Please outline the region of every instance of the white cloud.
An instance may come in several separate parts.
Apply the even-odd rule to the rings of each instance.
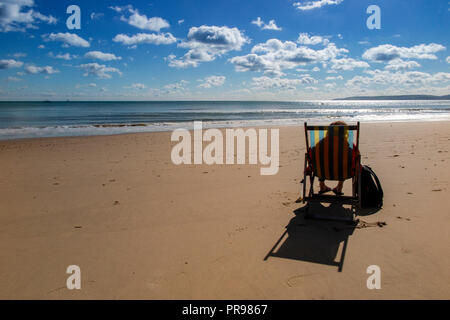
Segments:
[[[131,25],[140,29],[155,31],[159,32],[161,29],[170,27],[170,25],[164,18],[158,17],[147,18],[147,16],[139,14],[138,10],[130,8],[129,11],[133,14],[127,18],[122,15],[121,20],[126,22]]]
[[[51,66],[47,66],[41,67],[33,65],[29,65],[24,68],[26,73],[33,74],[41,73],[44,74],[52,74],[59,73],[59,70],[55,69]]]
[[[275,75],[279,76],[283,74],[282,70],[286,69],[290,69],[310,63],[324,62],[335,58],[349,51],[342,48],[337,48],[333,43],[329,43],[326,47],[320,50],[316,50],[302,46],[298,47],[294,42],[288,41],[283,42],[277,39],[271,39],[263,43],[257,44],[252,48],[251,53],[243,56],[237,56],[230,59],[230,62],[235,65],[236,71],[255,71],[270,75]]]
[[[49,24],[55,24],[57,23],[57,19],[54,17],[50,15],[51,16],[46,16],[38,12],[33,12],[33,17],[37,19],[45,22]]]
[[[23,79],[16,77],[10,76],[6,78],[5,81],[8,82],[18,82],[22,80]]]
[[[307,33],[300,33],[298,39],[297,38],[297,43],[305,45],[316,45],[322,43],[326,46],[329,42],[329,40],[323,37],[319,36],[309,36],[309,34]]]
[[[68,53],[62,54],[61,53],[54,55],[53,52],[49,52],[48,55],[48,56],[52,58],[65,60],[68,61],[74,59],[79,57],[76,55],[72,55]]]
[[[0,32],[19,31],[24,31],[30,28],[36,29],[37,28],[35,24],[41,21],[50,24],[56,24],[57,19],[51,15],[47,16],[40,13],[30,8],[34,6],[34,0],[3,0],[0,4]]]
[[[386,70],[392,70],[394,71],[411,69],[422,66],[417,62],[415,61],[405,61],[399,58],[391,60],[390,60],[386,66],[385,67]]]
[[[301,78],[297,79],[282,78],[278,77],[273,78],[265,76],[257,77],[252,77],[253,84],[256,88],[261,89],[278,89],[289,90],[296,89],[299,85],[306,84],[313,84],[319,82],[313,78],[308,75],[306,75]]]
[[[127,89],[131,89],[142,90],[146,88],[146,86],[144,84],[140,83],[134,83],[129,86],[123,87]]]
[[[66,45],[68,46],[85,47],[89,47],[90,43],[76,34],[68,33],[52,33],[48,35],[43,35],[44,42],[45,41],[57,41],[62,42]]]
[[[231,50],[240,50],[243,45],[249,41],[237,28],[231,28],[224,26],[220,27],[214,26],[204,26],[190,28],[187,36],[187,40],[181,43],[180,47],[193,49],[206,47],[209,50],[224,53]]]
[[[198,62],[203,62],[212,61],[213,59],[211,56],[206,53],[201,52],[197,54],[196,54],[192,57],[186,53],[183,59],[177,59],[175,55],[171,54],[166,57],[165,60],[168,61],[168,65],[171,67],[179,68],[196,67],[198,66]]]
[[[178,25],[179,25],[183,24],[185,20],[184,19],[180,19],[179,21],[178,19]]]
[[[256,25],[261,28],[263,28],[261,27],[265,24],[264,23],[260,17],[257,17],[257,19],[252,21],[251,22],[251,23]]]
[[[23,64],[23,62],[14,60],[15,59],[1,59],[0,62],[0,69],[4,69],[15,68],[21,67]]]
[[[90,16],[91,20],[94,20],[102,18],[105,15],[102,13],[98,13],[92,12]]]
[[[42,44],[37,47],[40,49],[45,49],[45,45]]]
[[[200,83],[201,82],[198,86],[198,87],[205,88],[210,88],[214,86],[221,86],[225,83],[226,77],[224,76],[210,76],[203,79],[199,79]]]
[[[320,68],[316,66],[317,67],[315,67],[311,70],[314,72],[319,72],[320,70]]]
[[[99,63],[90,63],[86,64],[83,64],[79,67],[85,71],[84,76],[93,75],[97,76],[99,78],[105,79],[109,79],[112,77],[110,73],[114,72],[120,74],[118,75],[122,75],[122,74],[119,69],[98,64]]]
[[[336,70],[352,70],[355,68],[367,68],[371,66],[366,62],[356,60],[352,58],[343,58],[341,59],[332,59],[331,61],[331,65],[332,63],[331,69]]]
[[[326,5],[337,5],[343,2],[343,0],[318,0],[314,1],[309,1],[297,2],[293,3],[293,6],[300,10],[304,11],[319,8]]]
[[[12,56],[15,58],[17,58],[26,57],[27,55],[26,53],[18,52],[11,55]]]
[[[281,31],[282,29],[282,28],[277,26],[275,20],[270,20],[268,24],[264,23],[264,21],[262,21],[260,17],[257,17],[257,19],[253,21],[251,21],[251,23],[257,25],[260,29],[265,30],[270,30]]]
[[[272,30],[281,31],[282,29],[282,28],[277,26],[275,22],[275,20],[270,20],[269,23],[264,25],[262,29],[265,30]]]
[[[400,58],[407,59],[438,59],[434,53],[447,49],[446,47],[439,44],[432,43],[428,44],[422,44],[411,47],[398,47],[390,44],[386,44],[371,48],[365,51],[362,57],[367,60],[382,62],[388,62],[388,61]]]
[[[100,51],[90,51],[85,54],[84,57],[90,59],[96,59],[104,61],[119,60],[123,59],[119,56],[115,56],[114,54],[108,53],[104,53]]]
[[[450,63],[450,57],[449,55],[446,59],[446,62],[449,63]]]
[[[178,46],[184,48],[188,48],[189,50],[182,58],[178,59],[173,55],[168,55],[169,66],[181,68],[186,67],[197,67],[200,62],[206,62],[214,60],[215,58],[232,50],[240,50],[243,45],[249,42],[248,38],[244,36],[238,28],[231,28],[224,26],[220,27],[216,26],[204,26],[190,28],[186,40],[182,41]]]
[[[120,34],[116,35],[113,39],[114,42],[118,42],[127,45],[150,44],[160,45],[163,44],[171,44],[176,42],[176,38],[170,33],[153,34],[139,33],[135,35],[129,36],[124,34]]]
[[[330,76],[325,78],[325,80],[330,81],[339,80],[343,80],[344,78],[340,75],[335,77],[334,76]]]
[[[168,94],[180,93],[181,92],[186,92],[187,90],[186,86],[189,82],[185,80],[181,80],[178,82],[166,85],[163,87],[163,91]]]
[[[118,13],[120,13],[127,10],[131,10],[132,8],[132,6],[131,5],[128,5],[124,6],[110,6],[109,9],[111,9],[117,12]]]
[[[89,87],[93,88],[97,87],[97,84],[95,83],[89,83],[87,84],[78,84],[74,87],[78,89],[80,88],[87,87]]]
[[[122,11],[122,8],[118,6],[112,6],[108,7],[108,8],[113,10],[119,13]]]
[[[377,86],[393,88],[398,88],[413,87],[418,88],[430,85],[442,85],[450,81],[450,73],[439,72],[434,74],[430,74],[425,72],[414,71],[402,72],[393,72],[386,70],[380,70],[367,70],[366,72],[369,76],[356,76],[346,82],[346,86],[351,88],[354,87],[370,87]]]

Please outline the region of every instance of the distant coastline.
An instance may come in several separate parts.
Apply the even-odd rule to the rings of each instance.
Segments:
[[[358,96],[342,98],[337,98],[333,100],[450,100],[450,94],[448,95],[441,96],[427,95],[406,95],[384,96]]]

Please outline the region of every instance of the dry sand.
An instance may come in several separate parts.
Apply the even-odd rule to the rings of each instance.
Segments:
[[[294,203],[299,195],[304,156],[304,132],[302,127],[285,127],[280,129],[280,170],[276,176],[260,176],[259,165],[190,165],[174,166],[170,158],[170,133],[129,134],[110,136],[32,139],[0,142],[0,298],[77,299],[315,299],[407,299],[450,298],[450,121],[449,122],[363,124],[360,145],[363,163],[371,165],[381,180],[385,193],[384,208],[376,213],[359,217],[368,227],[355,229],[341,223],[303,220],[301,204]],[[81,267],[82,290],[68,290],[65,286],[67,265],[77,265]],[[381,269],[381,290],[369,290],[366,286],[368,265],[378,265]],[[338,266],[345,240],[347,244],[343,264]],[[287,232],[269,256],[269,252],[286,230]],[[385,227],[375,226],[378,221],[387,222]]]

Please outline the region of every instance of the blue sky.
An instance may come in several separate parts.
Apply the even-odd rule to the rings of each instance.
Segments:
[[[0,100],[238,100],[282,100],[327,99],[354,95],[405,94],[414,93],[443,95],[450,93],[450,47],[448,30],[450,30],[450,2],[446,0],[413,0],[367,1],[361,0],[193,1],[70,1],[0,0]],[[66,10],[69,5],[78,5],[81,11],[81,29],[67,29],[66,22],[68,16]],[[365,23],[370,15],[366,11],[370,5],[378,5],[381,15],[381,29],[369,29]]]

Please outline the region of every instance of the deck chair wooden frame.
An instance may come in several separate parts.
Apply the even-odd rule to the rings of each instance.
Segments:
[[[359,149],[360,124],[358,121],[356,125],[336,126],[310,126],[305,122],[304,126],[305,130],[306,148],[304,167],[304,174],[302,182],[302,202],[308,204],[305,208],[306,213],[306,217],[315,219],[338,220],[343,220],[353,222],[358,222],[355,219],[358,214],[358,210],[361,209],[361,158],[359,152],[355,151]],[[316,150],[313,150],[309,140],[311,133],[315,134],[317,139],[317,132],[332,132],[327,130],[336,130],[340,135],[344,130],[348,130],[347,133],[352,132],[348,136],[354,139],[348,142],[352,144],[351,152],[357,152],[354,157],[352,155],[352,165],[354,169],[351,173],[347,172],[344,177],[341,170],[338,175],[345,178],[343,180],[352,179],[352,196],[347,196],[325,195],[314,192],[314,181],[316,177],[324,177],[324,173],[319,173],[320,169],[315,168],[313,161],[310,156]],[[352,217],[320,216],[314,215],[309,211],[311,202],[329,203],[333,203],[345,205],[351,205],[352,211]],[[332,150],[332,157],[336,157],[336,155],[343,155],[342,151],[336,151]],[[340,180],[337,176],[330,179],[329,175],[324,179],[331,180]],[[309,189],[307,194],[307,185],[309,179]],[[337,143],[341,148],[342,143]],[[321,158],[325,155],[320,154]],[[329,149],[331,151],[334,146]],[[339,161],[336,160],[335,164]],[[338,139],[344,139],[342,137]],[[320,142],[318,141],[316,145]]]

